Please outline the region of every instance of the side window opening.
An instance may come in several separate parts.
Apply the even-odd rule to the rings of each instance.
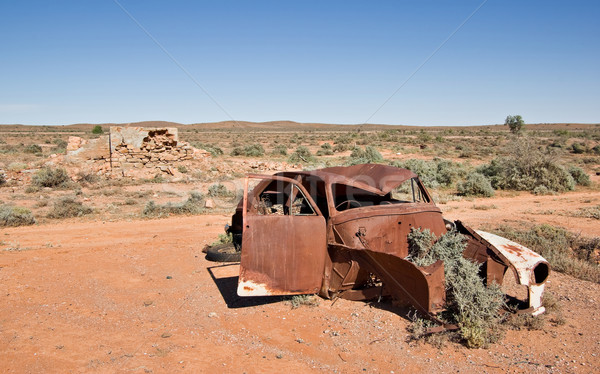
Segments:
[[[303,192],[297,186],[287,182],[273,181],[258,196],[257,215],[317,215],[314,209],[310,204]]]

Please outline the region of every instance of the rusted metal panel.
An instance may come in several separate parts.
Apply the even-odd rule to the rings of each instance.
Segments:
[[[245,219],[245,228],[243,234],[243,247],[241,258],[238,294],[242,296],[282,295],[310,293],[317,293],[321,285],[326,253],[325,240],[325,219],[320,216],[270,216],[248,215]]]

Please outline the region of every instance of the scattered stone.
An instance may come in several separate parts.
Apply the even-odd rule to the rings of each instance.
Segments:
[[[217,313],[213,312],[210,312],[208,315],[209,318],[213,318],[218,316]]]
[[[205,204],[205,208],[212,209],[215,207],[214,201],[211,199],[206,199]]]
[[[172,336],[172,334],[168,332],[164,332],[161,336],[161,338],[168,338]]]
[[[153,304],[153,301],[151,300],[147,300],[143,302],[144,306],[147,307]]]
[[[166,279],[172,279],[172,276],[168,275],[167,277],[166,275]]]

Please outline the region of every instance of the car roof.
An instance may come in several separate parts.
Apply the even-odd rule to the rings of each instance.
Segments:
[[[313,176],[317,177],[328,184],[342,184],[358,188],[380,195],[385,195],[407,180],[418,176],[409,170],[386,165],[374,164],[359,164],[359,165],[331,167],[311,171],[283,172],[274,174],[292,178],[298,175]]]

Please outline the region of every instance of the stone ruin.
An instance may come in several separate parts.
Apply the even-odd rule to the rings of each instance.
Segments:
[[[110,127],[109,135],[105,135],[95,139],[86,140],[79,137],[69,137],[65,162],[90,167],[94,173],[102,175],[138,177],[151,177],[160,172],[172,175],[177,174],[177,168],[173,168],[174,165],[190,165],[195,161],[208,159],[211,154],[206,151],[195,148],[185,142],[179,141],[177,128]]]

